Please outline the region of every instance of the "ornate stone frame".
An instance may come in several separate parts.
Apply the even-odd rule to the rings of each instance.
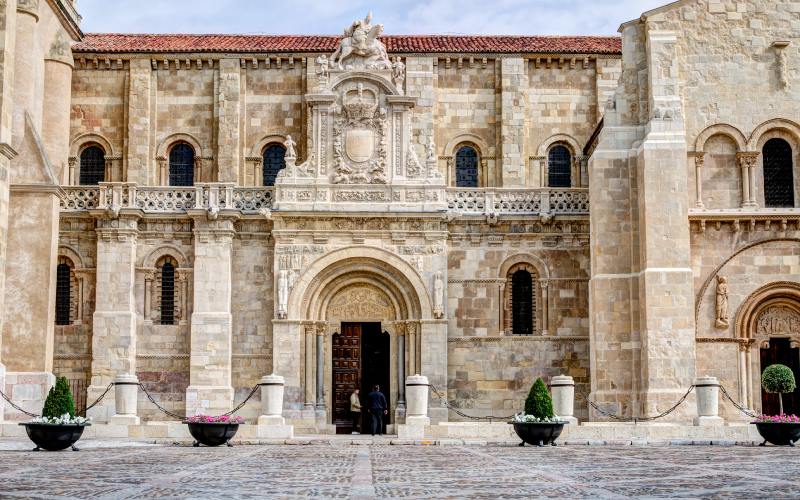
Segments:
[[[513,335],[511,323],[512,319],[511,278],[514,272],[520,269],[525,269],[532,274],[534,282],[534,332],[544,336],[549,335],[549,284],[550,272],[544,261],[532,254],[517,254],[509,257],[501,265],[498,277],[505,280],[501,285],[500,291],[503,301],[503,306],[500,311],[500,324],[503,329],[503,334],[509,336]]]

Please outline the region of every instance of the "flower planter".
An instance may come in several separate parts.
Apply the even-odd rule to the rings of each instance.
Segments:
[[[189,432],[195,440],[193,446],[197,447],[201,444],[211,447],[215,447],[225,444],[229,447],[233,445],[229,441],[236,435],[240,424],[227,422],[218,423],[204,422],[185,422],[188,426]]]
[[[533,422],[529,423],[517,422],[511,422],[516,433],[523,442],[519,445],[523,447],[525,443],[536,446],[540,446],[550,445],[555,446],[555,441],[562,433],[565,422],[556,423],[552,422]]]
[[[91,425],[90,423],[76,424],[56,424],[34,423],[21,423],[26,429],[27,434],[37,447],[32,451],[39,451],[42,449],[49,451],[60,451],[71,447],[73,451],[80,451],[74,445],[81,437],[85,427]]]
[[[759,434],[766,440],[759,446],[765,446],[767,442],[780,446],[794,446],[794,443],[800,440],[800,423],[776,422],[751,422],[756,425]]]

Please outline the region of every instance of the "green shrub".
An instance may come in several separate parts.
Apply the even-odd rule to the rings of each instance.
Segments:
[[[552,419],[554,416],[552,399],[547,387],[541,378],[538,378],[531,388],[525,402],[525,415],[532,415],[541,420],[548,419]]]
[[[75,407],[74,402],[67,379],[63,377],[59,377],[56,382],[55,386],[51,388],[46,399],[42,412],[43,417],[59,418],[67,413],[70,417],[75,417]]]
[[[796,384],[794,374],[790,368],[781,364],[774,364],[766,368],[762,374],[762,387],[769,393],[777,393],[779,397],[780,410],[780,414],[783,414],[782,393],[792,393],[796,388]]]

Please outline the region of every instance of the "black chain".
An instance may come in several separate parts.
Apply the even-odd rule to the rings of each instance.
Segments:
[[[85,411],[87,412],[98,404],[108,393],[111,389],[113,387],[116,385],[113,381],[107,387],[103,393],[90,405],[86,407]]]
[[[0,396],[13,408],[22,413],[34,418],[42,416],[40,415],[29,412],[12,402],[10,398],[7,396],[0,390]]]
[[[149,401],[160,411],[173,418],[180,420],[185,420],[186,416],[181,415],[168,410],[159,404],[147,390],[142,383],[138,383],[139,387],[143,390]],[[256,384],[242,403],[241,403],[232,410],[217,417],[211,417],[216,418],[232,415],[242,408],[250,400],[260,387],[260,385]]]
[[[647,416],[643,417],[637,416],[624,416],[611,413],[602,409],[595,403],[584,393],[580,393],[586,400],[591,407],[600,414],[617,421],[626,422],[644,422],[653,421],[667,416],[676,410],[688,397],[694,389],[695,385],[691,385],[683,396],[671,408],[655,416]]]
[[[497,421],[507,421],[515,417],[512,415],[503,417],[493,416],[474,416],[466,414],[458,408],[452,405],[437,389],[434,385],[430,384],[428,385],[432,391],[440,400],[443,406],[444,406],[458,415],[464,418],[474,420],[483,421],[485,420],[490,422]]]
[[[242,403],[229,412],[225,413],[220,416],[230,416],[237,412],[240,409],[245,406],[245,405],[253,396],[260,387],[260,385],[256,383],[249,394]]]
[[[724,387],[725,386],[720,385],[719,387],[724,397],[729,400],[732,405],[741,412],[747,416],[753,418],[758,418],[760,415],[755,414],[745,407],[741,405],[732,398],[728,392]]]

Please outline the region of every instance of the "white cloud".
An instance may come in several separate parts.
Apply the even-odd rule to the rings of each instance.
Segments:
[[[664,0],[377,0],[116,0],[110,8],[109,0],[79,0],[78,5],[83,18],[83,29],[87,32],[173,33],[262,33],[285,34],[337,34],[354,19],[361,17],[370,9],[374,11],[375,20],[385,25],[387,34],[494,34],[613,35],[621,23],[638,17],[642,12],[664,4]]]

